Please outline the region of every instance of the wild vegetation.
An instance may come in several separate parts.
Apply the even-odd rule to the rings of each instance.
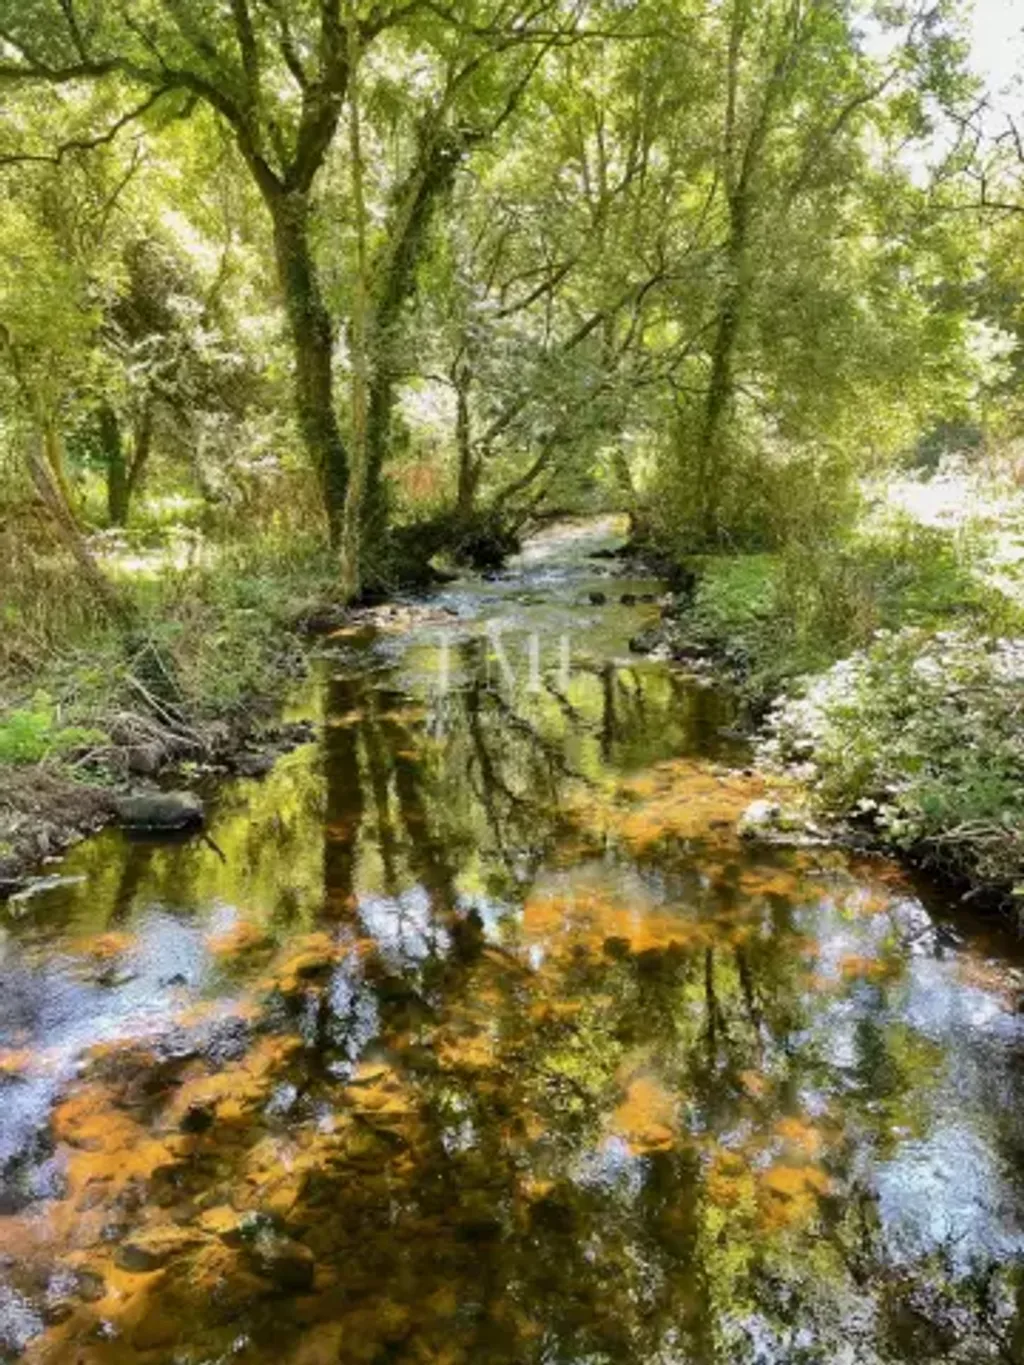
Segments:
[[[969,70],[966,19],[956,4],[731,0],[710,8],[685,0],[343,0],[132,0],[0,0],[0,763],[50,765],[107,781],[132,768],[151,741],[179,759],[210,749],[212,732],[278,692],[296,657],[291,628],[329,605],[378,598],[454,565],[494,567],[528,528],[556,512],[627,511],[637,544],[698,572],[685,633],[730,653],[759,701],[803,690],[774,720],[780,754],[814,758],[816,781],[831,810],[871,815],[882,834],[1006,891],[1020,886],[1024,775],[1018,732],[1020,604],[1014,557],[1024,336],[1020,135]],[[927,525],[914,498],[954,460],[986,511]]]

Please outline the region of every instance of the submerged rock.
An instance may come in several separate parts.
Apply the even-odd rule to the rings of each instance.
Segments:
[[[781,813],[781,806],[776,802],[765,799],[758,799],[751,803],[742,814],[738,823],[738,832],[742,838],[753,839],[772,829],[776,820]]]
[[[645,629],[631,638],[628,643],[631,652],[642,654],[650,654],[666,643],[666,634],[663,628],[656,626]]]
[[[270,1280],[280,1291],[290,1293],[307,1293],[313,1286],[315,1274],[315,1260],[312,1252],[304,1244],[268,1228],[262,1228],[248,1247],[248,1258],[253,1268],[262,1278]]]
[[[192,792],[152,792],[123,796],[116,800],[116,814],[122,826],[129,829],[173,832],[197,828],[203,824],[205,816],[203,802]]]
[[[102,1275],[90,1269],[84,1268],[76,1271],[76,1293],[81,1300],[88,1303],[96,1302],[104,1298],[107,1292],[107,1287]]]
[[[240,776],[250,778],[256,778],[264,776],[270,772],[276,762],[277,754],[272,751],[245,751],[236,756],[232,763],[233,771]]]
[[[605,605],[607,602],[607,594],[601,591],[592,591],[587,594],[587,601],[592,605]]]
[[[133,1273],[148,1273],[162,1268],[179,1255],[191,1250],[202,1240],[201,1236],[189,1229],[171,1225],[165,1225],[142,1230],[126,1238],[121,1244],[115,1256],[115,1263],[120,1269]]]
[[[760,799],[751,803],[740,818],[736,829],[740,837],[746,840],[790,846],[805,847],[829,843],[828,834],[815,824],[800,811],[767,799]]]
[[[180,1125],[182,1132],[194,1135],[198,1135],[208,1131],[213,1125],[216,1115],[216,1109],[213,1104],[193,1103],[188,1106]]]

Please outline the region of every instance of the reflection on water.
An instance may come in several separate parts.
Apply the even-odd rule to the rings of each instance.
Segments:
[[[834,850],[760,850],[735,837],[736,817],[761,788],[728,737],[729,703],[663,666],[630,662],[624,643],[654,609],[613,600],[654,586],[599,580],[585,541],[539,545],[506,581],[454,588],[412,629],[328,641],[318,668],[322,741],[290,755],[263,783],[233,783],[218,795],[208,842],[156,846],[106,834],[75,851],[65,870],[84,879],[19,905],[5,917],[0,1005],[0,1358],[75,1365],[384,1362],[691,1363],[1024,1361],[1024,1087],[1021,976],[1010,946],[955,927],[884,862],[855,865]],[[544,649],[540,687],[498,675],[480,622],[502,621],[509,659],[527,658],[529,634],[573,641],[568,681],[555,648]],[[613,604],[583,605],[597,582]]]

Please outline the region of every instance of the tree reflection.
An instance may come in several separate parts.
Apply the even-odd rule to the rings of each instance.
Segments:
[[[33,1250],[14,1288],[26,1303],[41,1305],[56,1266],[86,1267],[110,1291],[92,1301],[71,1295],[38,1344],[38,1361],[88,1365],[152,1358],[308,1365],[314,1361],[651,1362],[653,1365],[974,1362],[1021,1359],[1018,1126],[986,1103],[985,1084],[1019,1099],[1019,1038],[1012,1015],[983,1030],[952,1023],[956,965],[927,924],[883,884],[824,855],[744,846],[734,823],[757,783],[691,758],[651,764],[650,749],[659,730],[672,746],[679,724],[677,683],[641,668],[504,691],[488,679],[477,644],[461,653],[442,738],[431,707],[441,704],[382,675],[330,679],[320,757],[296,761],[292,788],[267,788],[263,843],[249,831],[225,837],[228,865],[192,864],[195,887],[259,866],[274,907],[316,885],[315,912],[207,946],[231,982],[230,1011],[206,1013],[195,999],[168,1022],[167,1038],[115,1040],[91,1056],[51,1120],[63,1186],[23,1216],[31,1220]],[[983,1212],[938,1180],[924,1194],[950,1221],[950,1237],[906,1231],[920,1192],[912,1183],[938,1159],[936,1142],[972,1141],[978,1200],[991,1200],[1004,1215]],[[317,1271],[312,1293],[286,1291],[254,1263],[250,1238],[303,1244]],[[132,1274],[116,1264],[117,1245],[155,1232],[178,1247],[153,1273]],[[135,904],[161,876],[158,854],[122,866],[114,903]],[[711,750],[720,715],[699,693],[686,692],[687,720]],[[0,1229],[15,1244],[29,1245],[29,1221]]]

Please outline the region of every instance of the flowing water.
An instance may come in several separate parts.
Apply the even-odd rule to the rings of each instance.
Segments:
[[[741,841],[735,821],[762,789],[730,727],[730,700],[668,666],[631,657],[627,638],[657,617],[657,605],[619,601],[660,587],[618,579],[587,555],[602,541],[600,528],[563,528],[536,541],[505,578],[456,584],[421,609],[327,639],[295,711],[320,721],[322,739],[286,757],[264,781],[232,781],[212,795],[209,840],[153,845],[110,832],[81,846],[58,868],[61,884],[0,912],[0,1358],[74,1365],[419,1362],[525,1365],[1024,1361],[1024,981],[1015,942],[949,911],[889,865],[824,848],[785,850]]]

